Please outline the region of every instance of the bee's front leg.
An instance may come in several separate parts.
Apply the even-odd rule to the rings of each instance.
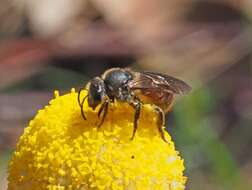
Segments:
[[[102,112],[103,112],[101,121],[98,126],[99,129],[100,127],[104,122],[105,118],[106,117],[110,101],[108,100],[110,99],[106,99],[102,105],[101,106],[98,112],[98,117],[100,118]]]
[[[140,114],[141,109],[142,105],[140,101],[139,100],[135,98],[136,99],[134,99],[129,102],[131,106],[135,109],[134,122],[134,126],[133,133],[131,139],[132,141],[134,138],[135,134],[138,127],[138,125]]]

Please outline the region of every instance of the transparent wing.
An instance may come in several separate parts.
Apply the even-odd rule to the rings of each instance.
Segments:
[[[188,84],[181,80],[168,75],[152,72],[135,72],[135,76],[133,81],[129,84],[131,89],[134,90],[141,89],[139,90],[159,91],[168,92],[178,94],[186,94],[190,92],[191,88]]]

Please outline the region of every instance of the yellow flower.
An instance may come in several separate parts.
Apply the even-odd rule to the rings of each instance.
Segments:
[[[181,190],[185,188],[186,177],[183,176],[184,167],[183,160],[179,157],[169,134],[165,132],[166,139],[169,143],[164,142],[161,138],[155,125],[157,117],[151,105],[144,105],[141,113],[139,127],[136,133],[134,140],[130,140],[133,129],[133,121],[134,111],[128,104],[116,102],[110,106],[107,116],[103,125],[97,130],[98,121],[97,112],[88,107],[87,102],[85,105],[87,120],[83,119],[80,112],[80,108],[77,102],[77,94],[73,89],[70,93],[60,97],[57,91],[54,99],[50,101],[50,105],[39,111],[35,118],[31,121],[21,137],[9,165],[8,188],[10,190],[88,190]],[[83,97],[87,92],[83,91]]]

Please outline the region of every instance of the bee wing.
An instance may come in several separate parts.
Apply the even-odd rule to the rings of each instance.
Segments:
[[[190,92],[191,91],[191,87],[183,81],[179,79],[175,78],[171,76],[159,73],[151,72],[135,72],[135,76],[133,81],[130,84],[130,88],[133,90],[140,89],[144,90],[144,89],[148,90],[166,91],[171,93],[180,94],[186,94]]]

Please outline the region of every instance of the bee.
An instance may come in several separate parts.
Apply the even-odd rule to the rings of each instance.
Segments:
[[[152,72],[140,72],[134,71],[128,68],[113,68],[104,72],[104,74],[100,77],[96,77],[89,81],[85,88],[89,93],[81,100],[80,96],[81,92],[84,88],[80,88],[78,95],[78,102],[81,108],[82,117],[86,120],[86,118],[83,107],[85,100],[87,99],[89,105],[94,111],[97,106],[101,104],[101,105],[98,111],[98,116],[101,120],[98,126],[98,128],[102,125],[106,117],[109,105],[116,100],[120,102],[126,102],[133,107],[135,111],[134,116],[134,125],[133,132],[131,138],[133,140],[137,129],[141,110],[143,104],[152,104],[158,116],[157,123],[158,130],[162,139],[166,141],[164,136],[163,127],[165,124],[165,114],[170,111],[174,101],[174,94],[186,94],[191,91],[191,87],[183,81],[179,79],[164,74]]]

